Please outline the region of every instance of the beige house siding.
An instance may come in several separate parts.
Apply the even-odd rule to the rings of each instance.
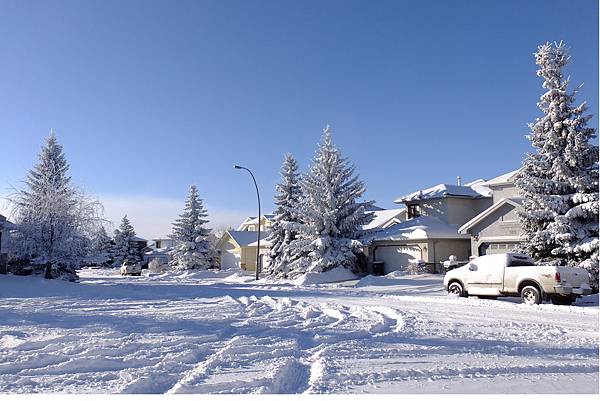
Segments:
[[[421,200],[417,202],[410,202],[406,203],[407,205],[412,204],[420,204],[420,214],[426,216],[431,216],[439,218],[443,221],[447,221],[448,205],[445,198],[438,198],[440,199]]]
[[[458,260],[467,260],[471,254],[470,240],[466,238],[467,239],[452,239],[430,240],[428,248],[432,250],[429,252],[430,258],[429,263],[439,263],[448,260],[450,255],[455,255]]]
[[[498,203],[501,199],[506,198],[519,197],[518,190],[513,183],[507,183],[505,184],[498,184],[490,186],[493,191],[493,203]]]
[[[471,253],[476,256],[479,255],[480,246],[484,243],[493,242],[517,243],[520,238],[520,225],[517,214],[516,207],[510,203],[506,203],[493,213],[483,219],[468,230],[471,235]]]
[[[468,221],[492,205],[492,200],[488,198],[478,199],[473,199],[449,197],[442,200],[447,202],[446,210],[448,215],[445,216],[445,221],[451,224],[461,225]]]
[[[241,248],[241,253],[240,266],[243,270],[252,271],[256,271],[256,246],[249,246]],[[267,266],[267,259],[266,255],[268,254],[269,250],[268,248],[261,246],[260,253],[262,261],[262,265],[263,269]]]

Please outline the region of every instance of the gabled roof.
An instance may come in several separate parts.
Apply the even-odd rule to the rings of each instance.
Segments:
[[[422,216],[408,220],[392,226],[386,229],[376,231],[362,237],[366,244],[375,241],[411,240],[432,239],[465,239],[469,237],[458,233],[458,225],[449,224],[433,216]]]
[[[255,216],[249,216],[241,223],[237,229],[237,231],[241,231],[243,227],[252,224],[258,224],[258,218]],[[265,214],[261,216],[264,219],[271,221],[275,218],[275,214],[271,213],[272,214]]]
[[[231,230],[225,232],[230,235],[233,240],[241,247],[248,246],[257,240],[257,231],[243,231]],[[266,238],[270,233],[261,231],[260,235],[260,239]]]
[[[459,197],[475,199],[491,196],[491,191],[480,183],[477,182],[471,186],[461,185],[441,184],[422,190],[414,192],[394,200],[395,203],[427,199],[434,199],[452,196],[453,197]]]
[[[511,198],[503,198],[470,220],[459,228],[458,232],[462,234],[467,234],[467,231],[474,226],[493,213],[501,207],[506,204],[510,204],[517,208],[521,207],[522,203],[522,198],[516,197]]]
[[[372,212],[374,218],[371,223],[362,226],[362,230],[368,230],[378,228],[384,228],[391,221],[398,218],[402,214],[406,212],[406,208],[398,208],[394,209],[384,209],[373,211]]]
[[[491,179],[485,182],[484,185],[495,185],[504,184],[510,182],[517,174],[521,169],[521,168],[514,170],[504,174]]]
[[[147,240],[143,238],[137,236],[133,236],[131,239],[131,241],[138,242],[147,242]]]

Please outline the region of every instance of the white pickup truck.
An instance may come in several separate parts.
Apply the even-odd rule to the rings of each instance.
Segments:
[[[449,271],[444,278],[444,287],[449,293],[464,297],[472,295],[492,298],[506,296],[520,296],[525,304],[539,304],[545,299],[550,299],[553,304],[570,305],[578,297],[592,292],[589,282],[589,273],[584,269],[565,266],[551,266],[535,265],[534,261],[527,255],[512,253],[504,253],[477,257],[462,267]]]

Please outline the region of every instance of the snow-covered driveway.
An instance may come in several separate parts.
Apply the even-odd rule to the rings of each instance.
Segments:
[[[440,291],[441,277],[432,276],[364,279],[356,286],[350,283],[303,287],[265,281],[252,282],[251,277],[228,273],[204,273],[182,277],[164,276],[123,278],[110,271],[84,270],[80,284],[44,280],[40,278],[0,276],[0,392],[229,393],[448,392],[598,392],[598,316],[597,295],[592,306],[525,306],[514,302],[449,298]]]

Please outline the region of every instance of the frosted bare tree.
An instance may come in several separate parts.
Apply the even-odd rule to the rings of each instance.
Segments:
[[[25,188],[17,191],[11,198],[15,222],[17,227],[14,244],[16,254],[21,258],[29,260],[36,265],[45,265],[45,278],[60,278],[73,280],[77,278],[74,268],[81,262],[87,251],[94,234],[102,223],[102,208],[99,202],[90,199],[80,190],[71,184],[71,179],[68,174],[69,166],[64,155],[62,147],[57,141],[56,136],[51,132],[40,152],[38,162],[30,171],[25,182]]]

